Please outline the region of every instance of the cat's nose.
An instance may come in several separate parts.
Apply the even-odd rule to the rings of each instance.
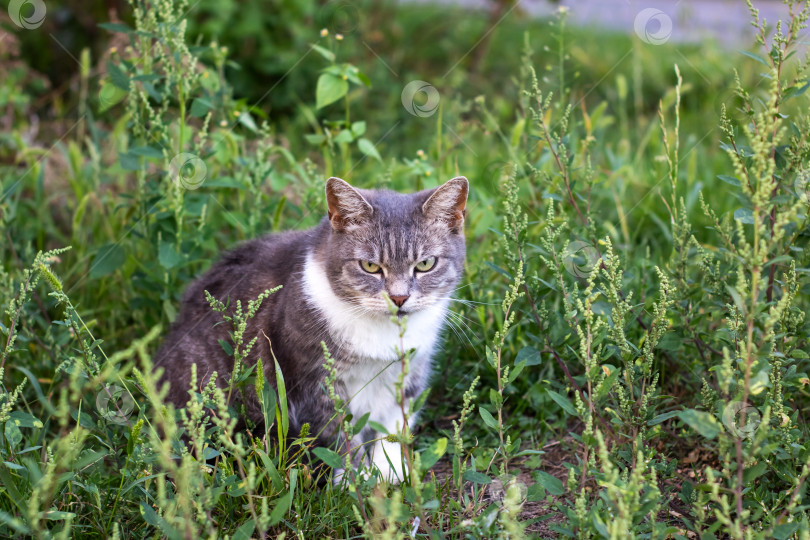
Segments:
[[[394,302],[397,307],[402,307],[404,303],[408,300],[409,296],[410,295],[390,295],[390,299]]]

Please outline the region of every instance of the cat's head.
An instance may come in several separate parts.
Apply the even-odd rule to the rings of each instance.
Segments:
[[[389,313],[382,291],[386,292],[402,314],[414,313],[449,299],[462,275],[465,257],[464,221],[468,187],[467,178],[457,177],[436,188],[409,194],[378,190],[358,190],[341,179],[332,177],[325,183],[330,233],[321,256],[332,288],[340,298],[358,307],[358,313],[385,315]]]

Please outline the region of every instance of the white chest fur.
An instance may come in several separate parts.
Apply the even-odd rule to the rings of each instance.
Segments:
[[[339,377],[346,389],[350,400],[349,408],[355,414],[372,413],[371,418],[386,424],[387,411],[394,396],[394,384],[401,370],[397,350],[416,349],[416,354],[412,361],[412,370],[426,371],[447,311],[447,302],[441,302],[429,308],[408,316],[404,337],[400,337],[400,328],[386,315],[359,315],[356,308],[335,294],[321,265],[310,254],[305,265],[304,278],[307,301],[319,309],[326,322],[330,334],[339,347],[340,356],[349,356],[354,360],[349,368],[343,370]]]

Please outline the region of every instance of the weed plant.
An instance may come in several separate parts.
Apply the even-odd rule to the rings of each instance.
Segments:
[[[95,61],[87,49],[80,56],[75,124],[43,147],[29,139],[31,101],[4,97],[30,93],[41,81],[15,62],[0,86],[12,127],[0,140],[0,255],[0,536],[48,538],[452,537],[457,538],[808,538],[808,342],[810,166],[809,59],[801,37],[810,13],[808,2],[787,1],[791,17],[769,28],[749,2],[756,47],[713,81],[699,79],[695,65],[716,73],[712,53],[689,52],[685,63],[660,61],[684,56],[662,46],[658,58],[634,41],[629,72],[624,65],[589,99],[582,71],[611,73],[567,24],[564,12],[538,29],[523,20],[489,45],[497,52],[507,38],[513,72],[500,90],[482,80],[489,57],[475,56],[446,79],[437,111],[406,116],[398,109],[403,82],[383,82],[393,68],[361,55],[362,37],[297,24],[315,6],[285,7],[295,24],[287,27],[308,58],[307,84],[294,115],[278,118],[238,96],[231,85],[233,45],[195,38],[218,23],[195,20],[185,0],[131,0],[127,21],[101,24],[117,45]],[[406,402],[401,382],[412,351],[400,350],[402,431],[383,435],[401,448],[406,479],[390,486],[352,459],[347,444],[318,448],[308,426],[290,434],[285,379],[274,358],[262,358],[257,367],[242,363],[259,336],[245,336],[246,324],[273,289],[243,306],[208,300],[232,332],[222,344],[237,366],[224,388],[189,380],[189,402],[179,410],[166,403],[151,358],[174,317],[182,289],[224,249],[245,238],[314,224],[323,216],[323,179],[339,174],[364,187],[422,190],[459,173],[468,174],[473,188],[467,215],[468,269],[452,313],[432,392]],[[370,421],[351,417],[335,391],[335,363],[324,347],[325,380],[317,383],[335,402],[335,427],[347,442]],[[244,426],[230,396],[255,391],[262,405],[264,424]],[[433,12],[425,6],[391,27],[413,24]],[[382,55],[401,69],[405,62],[380,44]],[[274,365],[275,380],[265,380],[263,365]],[[406,427],[420,408],[419,430]],[[465,69],[484,91],[464,82]],[[240,89],[258,84],[238,75]]]

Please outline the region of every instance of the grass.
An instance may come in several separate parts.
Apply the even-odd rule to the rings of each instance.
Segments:
[[[42,27],[24,31],[8,21],[0,47],[0,97],[6,129],[0,134],[0,305],[0,535],[16,537],[408,537],[807,538],[810,532],[806,511],[808,376],[808,173],[807,62],[797,34],[807,17],[807,2],[795,2],[796,16],[772,39],[762,26],[752,29],[752,51],[732,54],[709,44],[650,44],[629,36],[572,27],[563,13],[551,20],[532,20],[514,10],[488,32],[507,7],[493,2],[494,14],[411,4],[278,2],[272,15],[258,2],[135,0],[118,21],[83,29],[74,4],[51,6]],[[405,416],[422,406],[417,433],[389,434],[406,452],[409,481],[392,487],[350,471],[340,487],[331,485],[330,470],[347,464],[336,450],[315,447],[310,432],[288,433],[284,375],[269,382],[249,365],[230,381],[230,387],[259,392],[266,416],[264,425],[235,430],[238,412],[211,386],[180,412],[164,406],[150,359],[175,315],[183,288],[229,246],[264,233],[312,226],[323,215],[323,179],[336,174],[361,187],[386,187],[407,191],[433,186],[459,173],[472,181],[467,220],[468,262],[429,394],[402,408]],[[58,13],[60,39],[72,27],[75,63],[47,67]],[[440,98],[435,111],[422,94],[403,104],[403,89],[414,79],[429,82]],[[238,331],[251,309],[231,316],[236,363],[252,337]],[[335,379],[326,350],[324,392]],[[347,437],[366,420],[345,418]]]

